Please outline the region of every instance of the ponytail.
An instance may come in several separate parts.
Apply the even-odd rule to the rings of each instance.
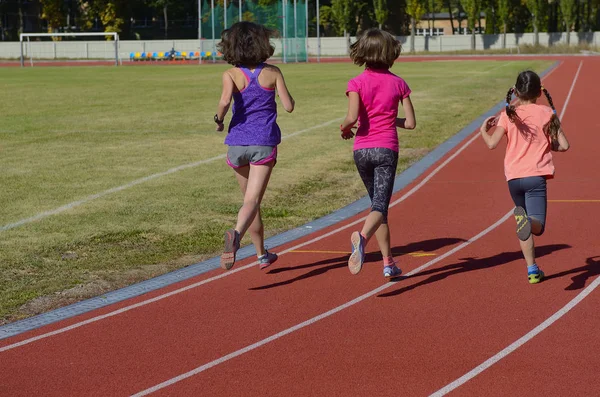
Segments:
[[[560,121],[557,115],[557,113],[552,100],[550,93],[542,85],[541,89],[546,97],[549,104],[553,111],[553,114],[547,126],[547,132],[551,140],[552,146],[554,148],[558,141],[558,134],[560,130],[561,126]]]
[[[508,91],[506,97],[505,107],[506,109],[506,113],[508,117],[511,122],[516,123],[520,121],[517,114],[514,106],[510,105],[511,99],[512,101],[512,96],[515,91],[515,87],[511,87]]]

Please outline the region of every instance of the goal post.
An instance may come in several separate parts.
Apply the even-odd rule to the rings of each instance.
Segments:
[[[111,55],[104,58],[105,59],[115,59],[115,66],[119,66],[119,37],[117,32],[92,32],[77,33],[71,32],[73,33],[24,33],[20,34],[20,61],[21,67],[25,67],[25,60],[26,56],[29,57],[33,67],[33,60],[32,43],[30,38],[66,37],[104,37],[108,36],[112,37],[112,41],[114,48],[114,53],[111,49]],[[78,52],[69,58],[79,59],[87,57],[87,52],[88,44],[93,42],[82,42],[85,46],[85,51]],[[52,43],[54,50],[54,56],[56,56],[56,46],[62,43],[63,46],[66,46],[68,42],[62,42],[53,41],[44,43]],[[104,41],[101,43],[110,43],[110,41]],[[35,45],[39,45],[40,44],[34,41]],[[27,44],[27,48],[25,48],[25,44]]]

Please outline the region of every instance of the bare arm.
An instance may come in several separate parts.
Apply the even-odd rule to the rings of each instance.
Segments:
[[[229,109],[231,103],[233,92],[235,85],[232,77],[228,72],[224,72],[222,78],[223,87],[222,88],[222,92],[220,100],[218,104],[217,111],[216,115],[219,120],[224,120],[225,116]],[[224,131],[224,125],[225,124],[221,123],[217,125],[216,131]]]
[[[279,69],[277,69],[276,88],[278,94],[281,100],[283,106],[285,110],[289,113],[293,112],[295,106],[295,102],[288,89],[285,82],[283,75]]]
[[[405,118],[397,118],[396,123],[396,127],[406,129],[413,130],[416,126],[416,119],[414,109],[409,95],[402,102]]]
[[[496,125],[497,119],[494,115],[485,120],[480,128],[480,132],[482,137],[489,149],[495,149],[502,138],[506,132],[504,128]]]
[[[345,118],[340,127],[342,134],[342,138],[347,139],[353,138],[354,134],[351,129],[357,123],[360,105],[360,98],[358,92],[348,92],[348,109],[347,114]]]
[[[562,128],[560,128],[560,129],[557,136],[557,140],[552,142],[552,150],[559,152],[563,152],[567,151],[570,147],[570,145],[564,132]]]

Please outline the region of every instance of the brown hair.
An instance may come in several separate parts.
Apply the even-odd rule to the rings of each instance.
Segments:
[[[356,65],[361,66],[365,64],[368,68],[381,69],[388,69],[392,67],[395,61],[399,56],[401,52],[401,44],[394,36],[389,33],[376,28],[372,28],[365,31],[350,47],[350,57]]]
[[[556,114],[556,110],[549,92],[542,86],[540,77],[534,72],[529,70],[519,73],[515,86],[510,88],[507,93],[505,106],[507,115],[512,123],[523,125],[522,121],[517,114],[514,106],[510,105],[511,98],[513,93],[521,100],[530,101],[536,99],[542,92],[547,97],[548,102],[554,113],[546,126],[544,126],[544,130],[549,136],[553,145],[556,145],[558,133],[560,129],[560,121]]]
[[[230,28],[223,31],[221,37],[221,41],[217,46],[218,50],[222,52],[225,60],[230,64],[237,66],[255,66],[265,61],[273,55],[275,47],[270,43],[270,39],[275,33],[264,26],[250,22],[244,21],[233,24]]]

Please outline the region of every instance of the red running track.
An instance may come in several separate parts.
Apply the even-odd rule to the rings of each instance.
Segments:
[[[568,57],[544,81],[561,113],[572,90],[562,122],[572,144],[571,152],[555,155],[557,178],[549,183],[548,232],[537,240],[539,263],[549,278],[539,285],[529,285],[512,220],[506,216],[512,207],[502,169],[503,149],[490,152],[478,137],[418,190],[392,208],[390,215],[394,250],[407,277],[395,283],[386,283],[382,276],[380,258],[373,252],[361,275],[351,276],[346,267],[349,235],[356,225],[314,240],[358,220],[359,216],[279,248],[279,252],[302,243],[308,243],[282,256],[266,275],[255,266],[214,279],[224,273],[218,270],[145,295],[0,342],[0,395],[113,396],[137,394],[162,384],[156,395],[197,396],[363,396],[430,395],[466,374],[547,320],[583,291],[590,291],[600,274],[600,253],[596,247],[596,222],[600,209],[600,188],[595,174],[599,160],[595,151],[600,139],[595,133],[600,124],[592,115],[596,108],[591,98],[600,97],[600,85],[594,80],[600,58]],[[595,332],[600,324],[596,308],[600,301],[599,292],[593,289],[578,305],[532,339],[452,392],[458,395],[542,395],[546,396],[591,395],[600,390],[597,372],[600,362],[600,345]],[[192,288],[116,314],[118,310],[187,286]],[[396,200],[425,178],[427,173],[392,199]],[[374,240],[367,250],[377,251]],[[335,313],[315,319],[334,308]],[[480,238],[470,243],[464,243],[478,234]]]

